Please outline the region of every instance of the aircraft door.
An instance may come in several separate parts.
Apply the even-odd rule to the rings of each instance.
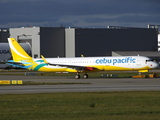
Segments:
[[[136,65],[139,66],[141,65],[141,61],[140,57],[137,57],[136,61]]]

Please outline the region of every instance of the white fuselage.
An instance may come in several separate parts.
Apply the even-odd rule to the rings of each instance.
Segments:
[[[152,69],[158,67],[158,63],[151,61],[151,59],[147,57],[139,56],[122,56],[118,57],[86,57],[68,58],[46,58],[47,62],[53,64],[55,64],[55,66],[51,65],[45,67],[52,68],[69,68],[73,69],[74,65],[75,66],[92,67],[93,67],[99,70],[99,71],[103,70],[102,71],[122,70],[120,71],[127,70],[147,70]],[[35,62],[39,64],[45,63],[43,62],[38,62],[36,61],[41,59],[34,59]],[[60,65],[64,65],[63,67]],[[78,70],[78,69],[79,68],[75,69]],[[71,67],[72,65],[73,67]]]

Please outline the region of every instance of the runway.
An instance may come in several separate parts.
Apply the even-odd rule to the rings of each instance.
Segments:
[[[67,92],[101,92],[120,91],[159,91],[160,89],[160,78],[148,78],[150,79],[140,78],[136,79],[130,78],[101,78],[75,79],[72,77],[66,77],[42,76],[22,76],[0,75],[0,80],[20,80],[25,81],[44,82],[63,82],[68,83],[66,82],[73,83],[90,83],[88,84],[73,84],[53,85],[22,85],[4,86],[0,86],[0,94],[18,94],[37,93],[48,93]]]

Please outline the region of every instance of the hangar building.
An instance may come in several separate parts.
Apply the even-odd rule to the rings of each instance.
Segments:
[[[27,28],[10,28],[10,37],[12,37],[16,39],[19,43],[23,43],[28,42],[32,47],[32,57],[36,58],[38,57],[39,59],[40,55],[44,55],[46,57],[55,57],[59,56],[61,57],[65,57],[65,29],[63,28],[43,27],[31,27]]]
[[[32,57],[37,57],[39,58],[41,54],[45,57],[80,57],[82,53],[85,57],[92,56],[110,56],[112,55],[112,51],[154,51],[156,52],[158,48],[157,38],[157,34],[156,29],[148,28],[102,28],[104,29],[98,28],[67,28],[59,27],[61,28],[47,27],[30,27],[26,28],[11,28],[9,29],[10,35],[10,37],[14,37],[19,43],[23,43],[28,42],[31,44],[32,48]]]
[[[70,56],[74,56],[75,55],[77,57],[81,55],[82,54],[85,56],[110,56],[112,55],[112,51],[157,51],[157,36],[156,31],[155,29],[141,28],[132,28],[104,29],[91,29],[73,28],[69,28],[71,29],[66,29],[66,44],[67,42],[66,50],[67,52],[72,51],[76,52],[74,53],[70,53],[69,57]]]

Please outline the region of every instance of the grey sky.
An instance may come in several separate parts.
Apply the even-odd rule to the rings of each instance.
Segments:
[[[61,26],[68,27],[100,27],[115,26],[138,27],[147,27],[148,24],[160,25],[160,0],[0,0],[0,28],[23,27],[31,26],[52,27],[57,27]]]

